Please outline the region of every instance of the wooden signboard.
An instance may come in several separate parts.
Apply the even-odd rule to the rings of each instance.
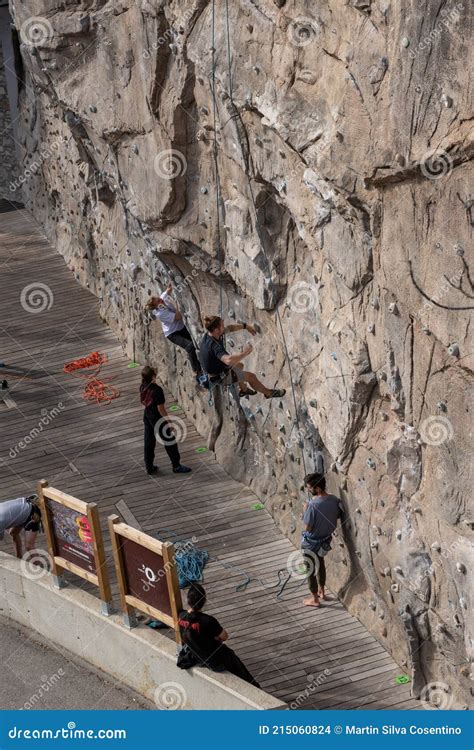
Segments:
[[[178,620],[182,605],[174,554],[174,546],[168,542],[162,542],[122,522],[117,515],[112,515],[108,520],[125,624],[130,628],[135,624],[134,609],[140,610],[174,628],[177,644],[181,643]]]
[[[105,560],[104,548],[98,510],[96,503],[87,503],[48,486],[44,480],[39,483],[38,492],[42,513],[42,517],[49,550],[52,560],[52,571],[55,584],[58,588],[62,585],[60,570],[67,570],[98,587],[102,604],[102,612],[108,616],[112,609],[110,585]]]

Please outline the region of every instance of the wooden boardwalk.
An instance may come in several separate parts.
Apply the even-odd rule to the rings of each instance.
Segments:
[[[267,692],[300,708],[417,708],[420,704],[410,698],[409,685],[397,685],[394,678],[402,671],[375,638],[333,597],[319,610],[303,608],[301,601],[306,592],[304,582],[291,580],[280,600],[276,598],[277,573],[294,549],[266,511],[251,508],[259,499],[247,488],[230,478],[210,453],[195,452],[205,442],[181,410],[175,413],[186,421],[187,439],[181,446],[182,460],[193,468],[192,475],[173,475],[166,456],[156,455],[163,469],[157,477],[146,476],[142,462],[142,411],[138,400],[139,370],[127,368],[128,362],[117,339],[99,318],[97,300],[75,282],[72,274],[25,210],[0,215],[0,360],[24,372],[24,377],[11,378],[7,401],[0,400],[0,501],[30,492],[40,478],[47,478],[51,485],[85,500],[98,502],[103,522],[122,500],[146,532],[153,533],[166,528],[182,538],[197,537],[197,546],[207,549],[213,559],[205,568],[205,584],[209,597],[207,610],[218,617],[231,635],[231,644]],[[95,350],[107,353],[108,363],[103,376],[112,376],[122,395],[106,407],[85,402],[81,397],[81,381],[62,372],[64,363]],[[42,287],[48,309],[29,313],[21,305],[22,291],[30,284]],[[17,446],[53,410],[59,411],[23,450]],[[244,570],[253,579],[244,591],[235,590],[245,579]],[[11,551],[5,540],[0,549]]]

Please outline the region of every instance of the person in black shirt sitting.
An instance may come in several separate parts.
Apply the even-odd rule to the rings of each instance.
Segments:
[[[202,610],[206,603],[206,594],[204,588],[199,583],[191,583],[187,594],[188,610],[182,612],[179,619],[179,624],[183,642],[193,654],[200,666],[205,666],[217,672],[228,671],[255,686],[260,687],[248,670],[232,649],[223,644],[229,637],[226,631],[215,618],[202,612]]]
[[[157,436],[165,448],[171,461],[174,473],[188,473],[192,470],[180,463],[180,455],[177,445],[176,438],[172,430],[172,424],[165,419],[168,415],[165,405],[165,398],[162,388],[156,384],[156,372],[151,366],[145,366],[142,371],[142,382],[140,388],[140,399],[144,407],[144,454],[145,466],[148,474],[157,474],[158,466],[154,465],[155,448]]]
[[[225,333],[242,330],[247,330],[253,335],[257,334],[255,328],[244,323],[233,324],[225,326],[224,321],[219,316],[205,317],[204,323],[207,331],[202,340],[200,347],[199,359],[204,370],[207,374],[211,383],[219,382],[225,385],[238,382],[241,396],[255,395],[257,391],[264,394],[265,398],[281,398],[286,393],[285,389],[270,389],[260,382],[254,373],[244,370],[242,360],[252,352],[254,347],[248,343],[241,353],[229,355],[224,346],[223,337]]]

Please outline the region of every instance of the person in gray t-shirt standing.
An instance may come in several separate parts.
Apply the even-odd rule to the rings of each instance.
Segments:
[[[8,530],[14,545],[17,558],[22,558],[23,554],[21,531],[25,530],[25,552],[31,551],[34,547],[37,534],[41,526],[41,511],[37,504],[38,496],[36,494],[26,497],[21,497],[6,501],[0,503],[0,540],[3,539],[5,531]]]
[[[304,482],[306,487],[312,496],[307,505],[303,517],[303,529],[301,545],[308,583],[311,595],[302,602],[307,606],[320,607],[320,599],[325,600],[326,569],[324,558],[330,548],[330,543],[332,535],[336,529],[338,518],[343,519],[344,512],[342,504],[339,498],[326,492],[326,481],[324,476],[317,473],[305,475]]]

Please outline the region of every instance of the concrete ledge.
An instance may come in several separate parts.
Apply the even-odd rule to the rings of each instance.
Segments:
[[[65,649],[156,703],[159,708],[257,710],[281,710],[287,708],[286,704],[228,673],[215,673],[206,669],[181,670],[176,667],[176,648],[175,643],[158,632],[144,627],[129,630],[125,628],[119,615],[105,617],[99,612],[100,602],[95,597],[77,588],[72,587],[59,590],[53,587],[52,578],[49,573],[34,579],[24,571],[21,561],[0,551],[0,610],[3,615],[35,631],[59,647]]]

